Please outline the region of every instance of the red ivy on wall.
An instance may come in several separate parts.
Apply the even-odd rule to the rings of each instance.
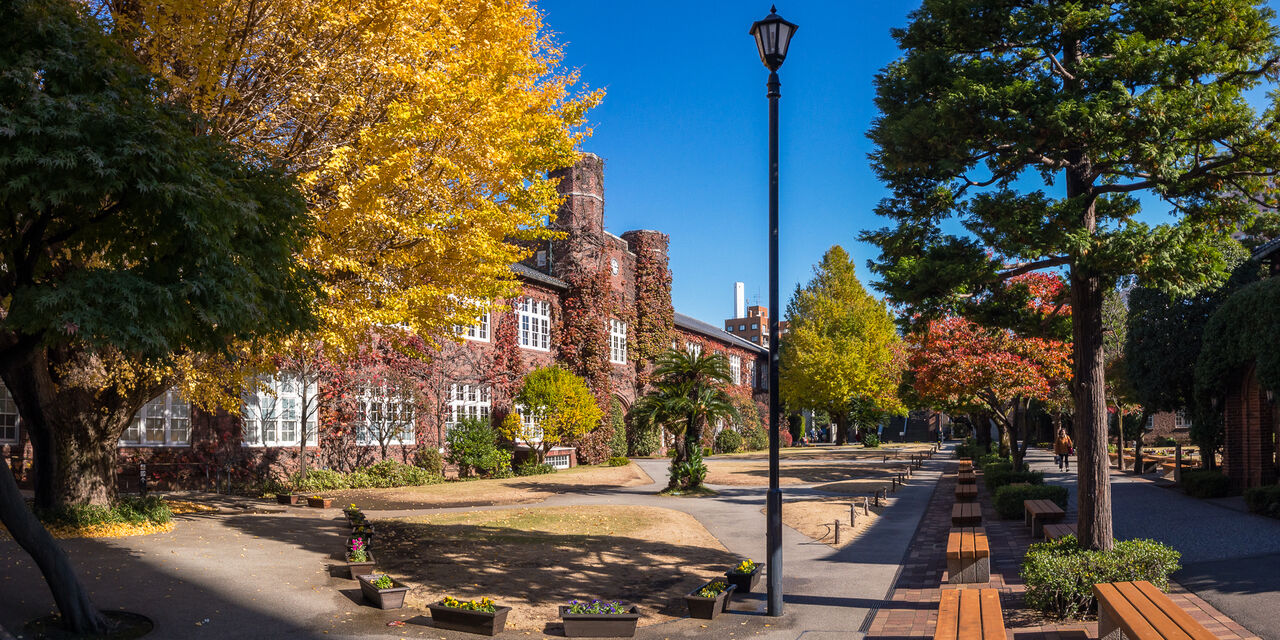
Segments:
[[[636,316],[635,329],[629,337],[637,373],[636,384],[638,393],[648,384],[652,361],[669,347],[674,325],[674,311],[671,299],[672,278],[667,259],[667,237],[663,234],[646,234],[631,236],[632,249],[636,255],[635,279],[636,291]]]

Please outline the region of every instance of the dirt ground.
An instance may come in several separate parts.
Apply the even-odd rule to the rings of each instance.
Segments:
[[[790,447],[780,449],[780,460],[883,460],[883,458],[908,460],[911,454],[932,450],[933,443],[912,443],[900,444],[896,443],[890,446],[868,449],[858,445],[832,446]],[[716,459],[757,460],[768,460],[768,451],[756,451],[744,453],[717,455]]]
[[[530,507],[442,514],[375,521],[374,555],[379,569],[413,586],[405,606],[423,609],[447,595],[467,600],[486,596],[513,609],[508,618],[507,628],[557,634],[560,628],[557,606],[575,599],[614,599],[639,606],[642,613],[641,625],[654,624],[685,615],[682,596],[739,562],[689,514],[656,507],[602,505],[589,507]]]
[[[832,483],[855,480],[877,480],[876,487],[887,485],[894,474],[905,469],[906,465],[884,465],[824,464],[815,462],[815,464],[780,464],[780,484],[785,485]],[[768,486],[768,462],[711,459],[707,461],[709,471],[705,482],[715,485],[748,486]]]
[[[540,502],[554,495],[572,492],[588,492],[594,489],[622,487],[649,484],[653,481],[635,463],[620,467],[594,466],[579,466],[552,474],[501,479],[454,481],[433,485],[384,489],[364,489],[327,492],[323,495],[334,497],[336,504],[346,505],[354,503],[364,510],[391,510],[524,504]]]
[[[870,528],[886,509],[891,507],[894,499],[881,500],[879,507],[870,502],[864,513],[861,500],[855,500],[849,497],[784,499],[782,514],[783,523],[817,542],[837,548],[842,548],[851,544],[861,535]],[[840,544],[835,543],[834,521],[840,521]],[[850,530],[851,519],[850,503],[856,503],[854,525]]]

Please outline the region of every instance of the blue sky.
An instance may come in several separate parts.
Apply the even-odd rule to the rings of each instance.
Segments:
[[[605,228],[616,234],[641,227],[669,233],[675,309],[716,325],[732,314],[733,282],[745,281],[748,303],[768,304],[767,223],[767,70],[760,62],[748,30],[752,22],[768,14],[769,2],[709,1],[674,3],[588,2],[581,0],[538,0],[546,22],[565,46],[565,65],[579,69],[587,85],[608,91],[603,103],[590,114],[595,133],[583,147],[605,159]],[[871,212],[885,192],[867,164],[871,145],[865,134],[875,114],[873,76],[899,54],[889,30],[902,26],[918,2],[820,1],[780,3],[779,14],[800,26],[781,72],[780,139],[780,276],[783,307],[797,284],[807,281],[824,250],[839,243],[854,256],[865,285],[871,280],[864,263],[878,252],[856,239],[860,231],[886,224]],[[1156,223],[1158,212],[1143,216]]]

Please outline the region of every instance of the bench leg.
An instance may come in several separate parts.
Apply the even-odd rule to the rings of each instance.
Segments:
[[[986,583],[990,581],[990,564],[989,557],[975,559],[961,559],[947,558],[948,584],[963,584]]]
[[[988,583],[990,580],[990,557],[982,557],[977,559],[973,564],[973,582],[978,583]]]
[[[948,558],[947,562],[948,578],[948,583],[953,584],[960,584],[965,582],[964,577],[964,567],[963,560],[960,559]]]
[[[1100,604],[1099,609],[1098,626],[1099,640],[1128,640],[1123,631],[1115,621],[1109,607]]]

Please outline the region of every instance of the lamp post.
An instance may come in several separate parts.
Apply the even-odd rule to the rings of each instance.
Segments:
[[[778,101],[780,94],[780,82],[777,72],[786,57],[790,39],[798,27],[777,15],[776,7],[771,7],[771,14],[753,24],[749,32],[754,37],[761,60],[770,71],[767,86],[767,95],[769,102],[769,303],[771,311],[769,323],[769,486],[766,505],[767,523],[766,533],[767,545],[767,616],[781,616],[783,612],[781,539],[782,533],[781,507],[782,503],[779,482],[779,360],[778,319],[780,315],[778,261]]]

